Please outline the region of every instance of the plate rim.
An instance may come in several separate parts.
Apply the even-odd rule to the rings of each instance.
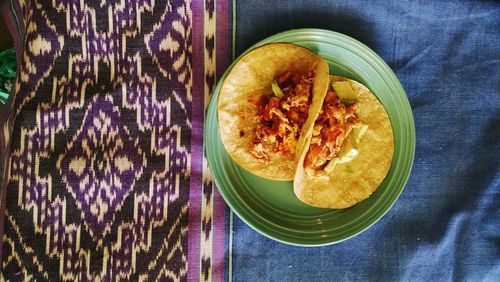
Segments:
[[[356,39],[344,34],[330,30],[315,28],[301,28],[297,29],[292,29],[277,33],[261,40],[249,47],[230,63],[219,79],[213,91],[209,102],[207,106],[207,111],[205,115],[203,135],[204,145],[203,147],[206,154],[208,168],[211,170],[213,180],[219,193],[230,208],[239,218],[254,230],[268,238],[289,245],[305,247],[315,247],[336,244],[345,241],[362,233],[379,221],[393,206],[405,188],[412,171],[415,156],[416,138],[415,126],[413,112],[409,103],[408,96],[399,79],[387,63],[376,53],[370,48]],[[324,240],[318,239],[313,242],[299,241],[291,241],[275,236],[276,232],[273,234],[269,234],[261,229],[274,229],[274,227],[269,227],[267,223],[259,220],[261,226],[258,226],[241,214],[239,209],[228,198],[227,191],[223,189],[218,178],[211,168],[211,164],[210,157],[212,153],[208,149],[208,145],[212,142],[219,142],[208,139],[209,129],[213,127],[209,123],[208,115],[213,111],[217,118],[217,110],[214,105],[217,101],[222,82],[230,70],[239,59],[247,53],[260,46],[271,43],[285,42],[276,39],[283,36],[292,36],[296,34],[313,35],[317,33],[321,36],[342,38],[345,40],[355,43],[365,51],[379,64],[388,71],[391,77],[391,84],[395,82],[395,86],[405,95],[401,95],[405,108],[409,110],[410,122],[406,124],[410,132],[412,142],[409,142],[408,148],[412,153],[407,154],[408,160],[408,168],[404,171],[402,180],[399,188],[395,189],[397,194],[387,207],[374,219],[366,218],[371,221],[360,229],[341,239],[335,240],[328,240],[327,236]],[[378,210],[381,206],[372,207]]]

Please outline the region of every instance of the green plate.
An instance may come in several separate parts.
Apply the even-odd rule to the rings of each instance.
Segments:
[[[268,237],[284,243],[303,246],[320,246],[339,242],[355,236],[370,227],[388,211],[401,193],[408,178],[413,163],[415,147],[415,132],[412,112],[405,92],[394,73],[376,53],[360,42],[343,34],[319,29],[298,29],[277,34],[261,41],[253,46],[249,50],[268,43],[287,42],[303,46],[320,55],[329,63],[330,73],[355,79],[370,88],[382,103],[387,111],[393,127],[395,144],[394,153],[390,171],[383,182],[373,195],[366,200],[350,208],[341,210],[316,208],[305,205],[296,198],[291,181],[272,181],[260,178],[239,167],[230,157],[225,150],[219,136],[217,114],[217,101],[221,83],[227,73],[223,75],[214,92],[207,113],[204,138],[206,152],[210,168],[219,191],[232,210],[246,223],[260,233]]]

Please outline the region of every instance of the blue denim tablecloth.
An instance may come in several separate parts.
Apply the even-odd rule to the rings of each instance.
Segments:
[[[416,126],[416,151],[413,169],[405,189],[391,210],[375,225],[360,235],[339,244],[317,248],[302,248],[285,245],[265,238],[234,216],[234,243],[232,247],[232,278],[236,281],[274,281],[405,280],[409,281],[464,280],[500,281],[500,125],[499,121],[500,85],[500,3],[493,1],[379,1],[283,1],[237,1],[236,6],[236,56],[252,44],[272,34],[290,29],[307,27],[322,28],[344,33],[366,44],[381,56],[396,73],[407,93],[412,107]]]

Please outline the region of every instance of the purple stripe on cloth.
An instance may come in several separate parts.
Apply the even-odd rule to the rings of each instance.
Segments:
[[[214,187],[214,205],[213,218],[214,222],[213,237],[213,281],[224,281],[225,259],[224,255],[225,251],[225,220],[226,218],[225,213],[227,208],[218,190]]]
[[[193,68],[192,73],[193,78],[192,89],[192,127],[191,150],[191,166],[190,185],[189,208],[188,239],[188,267],[187,280],[192,281],[199,280],[200,231],[201,203],[201,190],[203,186],[202,180],[203,170],[203,129],[204,107],[204,57],[203,24],[204,14],[203,1],[192,1],[192,64]]]
[[[227,207],[214,183],[214,205],[213,218],[214,222],[213,235],[213,281],[224,281],[225,259],[225,225],[226,215],[225,215]],[[217,0],[216,5],[216,79],[220,79],[222,74],[228,66],[230,52],[228,36],[229,34],[229,24],[228,26],[229,15],[228,0]]]
[[[228,3],[230,2],[226,0],[217,0],[216,5],[216,15],[217,19],[216,36],[216,60],[217,64],[216,73],[216,78],[218,81],[228,66],[231,54],[231,50],[229,40],[230,30],[229,21],[229,14],[230,12]]]

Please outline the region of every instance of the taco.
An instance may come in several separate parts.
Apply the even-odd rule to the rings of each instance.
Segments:
[[[390,169],[394,148],[393,132],[389,118],[384,108],[370,90],[360,83],[349,79],[337,76],[330,76],[330,86],[321,107],[321,110],[305,140],[304,147],[300,155],[294,180],[294,192],[301,201],[312,206],[324,208],[344,208],[349,207],[369,197],[378,187]]]
[[[222,83],[218,99],[218,118],[221,140],[226,150],[234,161],[243,168],[258,176],[275,180],[290,180],[294,177],[298,155],[302,150],[305,138],[304,132],[311,126],[314,118],[319,113],[319,108],[328,87],[328,65],[324,60],[307,49],[296,45],[284,43],[275,43],[259,47],[243,55],[233,66]]]

